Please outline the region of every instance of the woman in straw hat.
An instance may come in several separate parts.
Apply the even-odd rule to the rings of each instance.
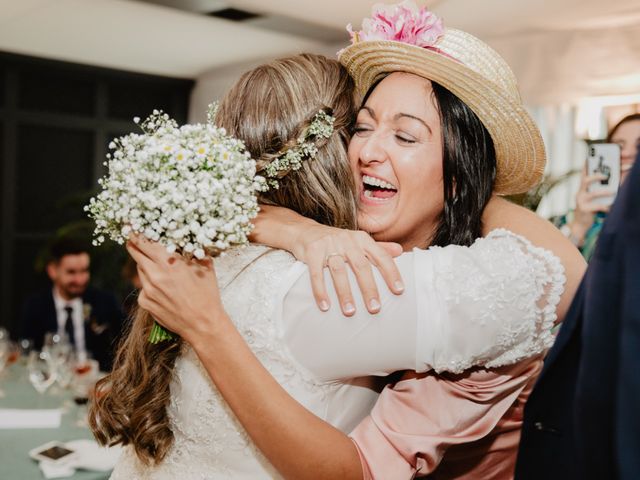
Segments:
[[[418,307],[436,319],[433,329],[415,332],[417,341],[440,338],[443,331],[459,342],[458,358],[463,358],[470,337],[482,342],[482,326],[493,320],[507,303],[519,304],[519,296],[504,298],[502,292],[525,279],[511,276],[519,255],[532,254],[546,273],[534,287],[540,298],[557,297],[546,302],[545,317],[562,319],[585,264],[562,235],[540,219],[491,195],[523,191],[537,182],[544,167],[544,152],[538,131],[519,102],[512,73],[498,55],[476,39],[462,32],[440,29],[426,11],[400,6],[390,12],[378,12],[365,31],[354,35],[354,44],[343,51],[340,59],[354,77],[365,98],[348,151],[359,189],[359,224],[380,240],[398,241],[405,250],[433,245],[462,244],[430,251],[433,259],[413,265],[414,276],[430,275],[433,288],[426,288]],[[484,369],[470,368],[458,374],[455,355],[424,374],[410,373],[384,390],[373,411],[352,433],[353,440],[298,405],[258,362],[223,310],[210,263],[201,279],[182,263],[171,269],[163,250],[137,241],[134,254],[144,270],[172,272],[173,278],[148,278],[140,301],[156,318],[191,343],[217,387],[257,445],[280,472],[287,478],[406,478],[433,473],[435,478],[508,478],[512,475],[521,421],[521,409],[541,365],[540,355],[524,356],[516,363]],[[362,234],[352,234],[358,240],[344,242],[341,236],[318,242],[320,228],[290,217],[272,219],[259,222],[284,227],[285,244],[299,237],[316,245],[309,266],[326,264],[341,285],[345,259],[363,271],[352,246],[365,243]],[[464,262],[446,254],[462,248],[482,253],[480,246],[496,238],[508,239],[494,255],[463,256]],[[530,304],[505,337],[483,347],[490,352],[511,336],[522,334],[518,326],[541,308]],[[197,299],[198,308],[172,298],[172,292],[181,288]],[[459,315],[474,318],[465,331],[447,329]],[[346,295],[340,299],[344,312],[354,315],[357,304]],[[363,287],[369,310],[379,310],[369,287]],[[366,242],[363,251],[381,263],[379,251]],[[478,287],[479,277],[491,270],[493,280]],[[274,233],[259,225],[257,236],[263,239]],[[401,31],[390,38],[385,28]],[[561,262],[568,279],[561,296],[564,279]],[[331,297],[317,298],[328,303]]]

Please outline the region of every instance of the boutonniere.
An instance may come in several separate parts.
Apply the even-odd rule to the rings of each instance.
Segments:
[[[88,324],[89,328],[94,334],[99,335],[103,333],[109,326],[106,324],[100,324],[94,316],[92,316],[92,306],[86,302],[83,306],[83,314],[84,322]]]
[[[83,309],[83,318],[85,322],[89,321],[91,316],[92,310],[92,305],[88,303],[84,303],[82,307]]]

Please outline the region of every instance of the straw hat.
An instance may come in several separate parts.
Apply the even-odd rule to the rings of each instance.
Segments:
[[[354,79],[359,92],[364,95],[381,76],[396,71],[412,73],[436,82],[448,89],[465,103],[480,119],[492,137],[496,153],[497,169],[495,193],[506,195],[525,192],[537,184],[543,176],[546,160],[545,149],[539,130],[521,102],[514,74],[501,56],[482,41],[463,31],[442,28],[440,20],[424,8],[418,10],[416,6],[407,11],[406,2],[398,6],[386,6],[388,12],[374,12],[374,18],[363,21],[363,31],[352,33],[352,44],[339,53],[339,60],[347,69]],[[381,14],[396,17],[386,18],[376,26]],[[408,22],[416,35],[406,34]],[[427,31],[432,26],[431,35],[425,35],[425,22]],[[422,19],[414,17],[421,14]]]

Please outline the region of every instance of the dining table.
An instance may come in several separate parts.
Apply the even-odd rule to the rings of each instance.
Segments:
[[[36,460],[30,458],[29,451],[51,441],[67,442],[82,439],[94,439],[87,423],[87,405],[77,405],[73,399],[73,389],[63,388],[55,384],[42,394],[38,393],[29,381],[26,363],[23,359],[16,362],[6,367],[0,376],[0,411],[7,409],[33,410],[34,415],[37,410],[50,409],[60,409],[62,413],[59,427],[51,428],[3,428],[0,424],[0,480],[40,480],[45,478]],[[98,471],[77,470],[73,476],[65,477],[74,480],[105,480],[110,476],[110,472]]]

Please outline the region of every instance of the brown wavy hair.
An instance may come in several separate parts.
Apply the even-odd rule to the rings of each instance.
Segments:
[[[279,181],[279,188],[261,194],[261,202],[287,207],[323,224],[352,229],[356,228],[355,186],[346,153],[352,124],[357,111],[353,82],[339,62],[318,55],[303,54],[273,61],[244,74],[221,101],[215,123],[232,135],[243,140],[248,150],[261,169],[286,148],[293,145],[321,108],[335,117],[334,132],[330,138],[318,142],[318,153],[313,160],[305,160],[300,170],[287,172]],[[133,314],[128,331],[118,348],[112,373],[98,382],[89,417],[90,425],[98,442],[103,445],[131,445],[140,461],[148,465],[162,462],[174,440],[167,412],[174,366],[182,347],[182,340],[154,345],[147,341],[153,322],[151,315],[139,307]]]

